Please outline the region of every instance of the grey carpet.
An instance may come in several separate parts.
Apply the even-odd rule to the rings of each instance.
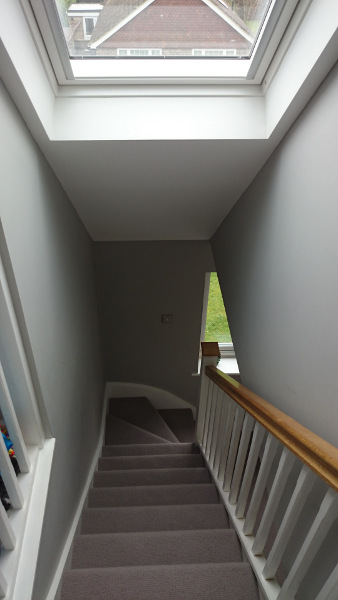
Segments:
[[[181,504],[213,504],[218,502],[218,494],[214,485],[210,483],[196,484],[180,484],[162,485],[136,486],[103,488],[93,488],[89,491],[88,502],[88,507],[119,506],[139,506]]]
[[[73,549],[72,568],[90,568],[168,564],[193,564],[229,562],[242,562],[242,555],[240,545],[234,529],[214,529],[212,530],[192,530],[149,532],[138,533],[140,532],[96,535],[80,535],[76,538]]]
[[[167,505],[149,506],[88,508],[83,511],[81,522],[81,533],[136,532],[177,530],[198,529],[216,529],[229,527],[228,517],[222,504],[199,504],[194,505]]]
[[[194,438],[194,426],[191,411],[183,411],[181,422],[179,411],[166,411],[163,418],[155,412],[147,399],[114,399],[110,404],[111,414],[107,415],[105,443],[81,519],[80,532],[74,539],[71,568],[64,572],[61,591],[61,600],[258,600],[257,586],[250,566],[242,561],[242,553],[235,531],[229,528],[229,519],[196,445],[191,443]],[[172,425],[175,434],[168,433],[168,423]]]
[[[166,443],[162,444],[153,444],[131,444],[109,445],[104,445],[102,449],[102,457],[117,456],[131,456],[171,454],[188,454],[199,453],[198,445],[191,443],[174,443],[170,444]]]
[[[258,600],[258,594],[254,578],[250,566],[246,563],[216,563],[214,564],[180,565],[161,565],[142,567],[124,567],[93,569],[74,569],[65,573],[61,600],[75,599],[80,600],[141,600]]]
[[[195,433],[195,423],[193,418],[193,414],[191,409],[162,409],[158,411],[161,416],[174,433],[180,442],[194,442],[196,438]]]
[[[136,397],[134,398],[112,398],[109,402],[109,414],[124,420],[134,425],[141,427],[145,430],[155,434],[174,443],[179,441],[157,411],[153,407],[149,400],[143,397]]]
[[[111,415],[108,415],[106,419],[105,444],[107,445],[112,444],[127,444],[131,439],[134,444],[147,444],[170,443],[169,441],[159,436],[118,418]]]
[[[132,486],[144,485],[157,485],[203,483],[210,483],[210,477],[208,469],[204,468],[176,468],[123,470],[111,471],[97,471],[94,476],[94,487]]]
[[[98,465],[99,470],[119,470],[133,469],[170,468],[205,467],[203,456],[199,454],[174,454],[172,455],[126,456],[110,457],[100,458]]]

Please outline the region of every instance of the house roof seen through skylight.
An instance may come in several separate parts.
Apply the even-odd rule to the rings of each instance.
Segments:
[[[70,58],[112,58],[116,59],[137,58],[159,59],[168,58],[211,58],[236,60],[250,57],[270,6],[272,0],[102,0],[98,2],[56,0],[59,15]]]

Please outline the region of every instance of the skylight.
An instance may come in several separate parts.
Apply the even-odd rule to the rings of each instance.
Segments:
[[[265,17],[272,0],[102,0],[98,2],[71,2],[71,0],[56,0],[59,14],[70,58],[106,57],[118,59],[125,58],[206,58],[235,59],[250,58]]]
[[[32,7],[55,73],[59,83],[106,80],[133,83],[147,82],[195,83],[244,82],[260,83],[298,4],[299,0],[101,0],[97,1],[51,0],[29,0]]]

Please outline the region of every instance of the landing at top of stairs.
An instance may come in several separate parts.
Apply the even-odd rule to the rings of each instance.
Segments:
[[[124,420],[147,431],[174,443],[179,441],[172,431],[156,410],[154,408],[148,399],[144,397],[133,397],[131,398],[111,398],[109,402],[109,414]]]
[[[105,443],[108,445],[112,444],[116,445],[121,444],[128,444],[128,441],[133,440],[133,443],[138,444],[154,444],[165,443],[169,445],[169,441],[153,433],[117,417],[108,414],[106,418],[106,422]]]
[[[180,442],[187,443],[195,441],[195,430],[194,425],[193,414],[191,409],[187,408],[188,409],[161,409],[158,411],[160,415],[173,432]]]

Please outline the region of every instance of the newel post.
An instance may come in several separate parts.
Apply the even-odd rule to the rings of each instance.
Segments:
[[[202,439],[207,405],[209,384],[211,382],[205,374],[205,370],[206,366],[217,366],[220,354],[219,346],[217,342],[201,342],[202,352],[202,357],[200,375],[200,389],[197,413],[197,417],[196,436],[197,442],[201,443]]]

